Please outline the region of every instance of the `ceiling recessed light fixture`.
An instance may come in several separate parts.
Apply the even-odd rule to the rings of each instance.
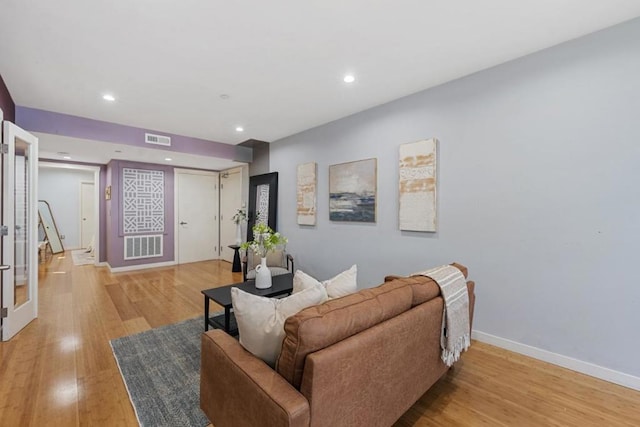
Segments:
[[[224,100],[227,100],[231,97],[227,94],[220,94],[220,98]]]
[[[244,130],[244,128],[240,126],[238,126],[235,128],[236,132],[243,132]]]
[[[167,157],[166,159],[165,157],[165,161],[172,161],[172,158]]]
[[[113,95],[109,94],[104,94],[103,97],[104,100],[111,102],[115,101],[115,97]]]
[[[353,83],[355,80],[355,76],[351,74],[348,74],[344,76],[343,81],[346,83]]]

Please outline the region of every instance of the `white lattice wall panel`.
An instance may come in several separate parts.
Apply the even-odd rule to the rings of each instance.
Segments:
[[[164,171],[123,168],[123,230],[125,234],[152,232],[164,232]]]
[[[157,257],[163,257],[163,235],[146,235],[144,236],[125,236],[124,243],[124,260]]]
[[[256,197],[257,201],[256,206],[256,224],[268,224],[269,210],[269,191],[271,186],[264,184],[257,186]]]

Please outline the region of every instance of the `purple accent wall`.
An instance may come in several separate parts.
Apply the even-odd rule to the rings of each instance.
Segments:
[[[3,111],[4,119],[15,123],[15,105],[13,100],[7,87],[4,82],[2,77],[0,74],[0,108]]]
[[[106,180],[106,185],[111,185],[111,200],[106,201],[106,247],[107,261],[112,268],[173,261],[174,257],[174,168],[170,166],[115,160],[109,163],[105,172]],[[164,202],[165,216],[163,246],[163,256],[151,258],[132,260],[124,260],[124,241],[122,204],[123,206],[122,173],[123,168],[130,168],[150,170],[160,170],[164,172],[164,192],[165,198]],[[159,234],[157,233],[142,233],[146,234]]]
[[[28,131],[47,133],[91,140],[95,140],[175,152],[180,152],[222,158],[242,162],[252,162],[252,152],[251,148],[173,134],[80,117],[26,107],[18,106],[15,112],[17,125]],[[153,133],[172,137],[172,146],[168,147],[157,145],[150,145],[145,143],[145,133]]]

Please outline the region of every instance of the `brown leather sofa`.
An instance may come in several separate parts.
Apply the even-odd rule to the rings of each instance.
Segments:
[[[286,334],[275,370],[248,352],[233,338],[220,330],[209,331],[202,336],[200,403],[202,409],[215,427],[270,426],[391,426],[448,370],[440,358],[440,335],[443,310],[443,303],[438,286],[430,278],[419,276],[406,278],[389,276],[382,285],[308,308],[286,320]],[[467,282],[470,299],[470,314],[472,319],[475,299],[473,282]],[[467,278],[467,268],[454,263]]]

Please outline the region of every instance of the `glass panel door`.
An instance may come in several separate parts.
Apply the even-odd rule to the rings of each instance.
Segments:
[[[14,164],[14,218],[15,222],[14,227],[14,258],[13,263],[15,272],[14,275],[14,308],[17,308],[29,301],[30,297],[28,267],[28,236],[29,232],[28,213],[29,208],[28,203],[29,176],[27,171],[28,165],[31,160],[29,154],[29,147],[27,143],[21,140],[15,139]]]
[[[37,138],[9,122],[4,122],[3,131],[2,182],[2,223],[6,228],[2,240],[2,264],[9,267],[2,272],[2,304],[7,310],[7,317],[2,320],[2,340],[5,341],[11,338],[37,316],[37,196]]]

